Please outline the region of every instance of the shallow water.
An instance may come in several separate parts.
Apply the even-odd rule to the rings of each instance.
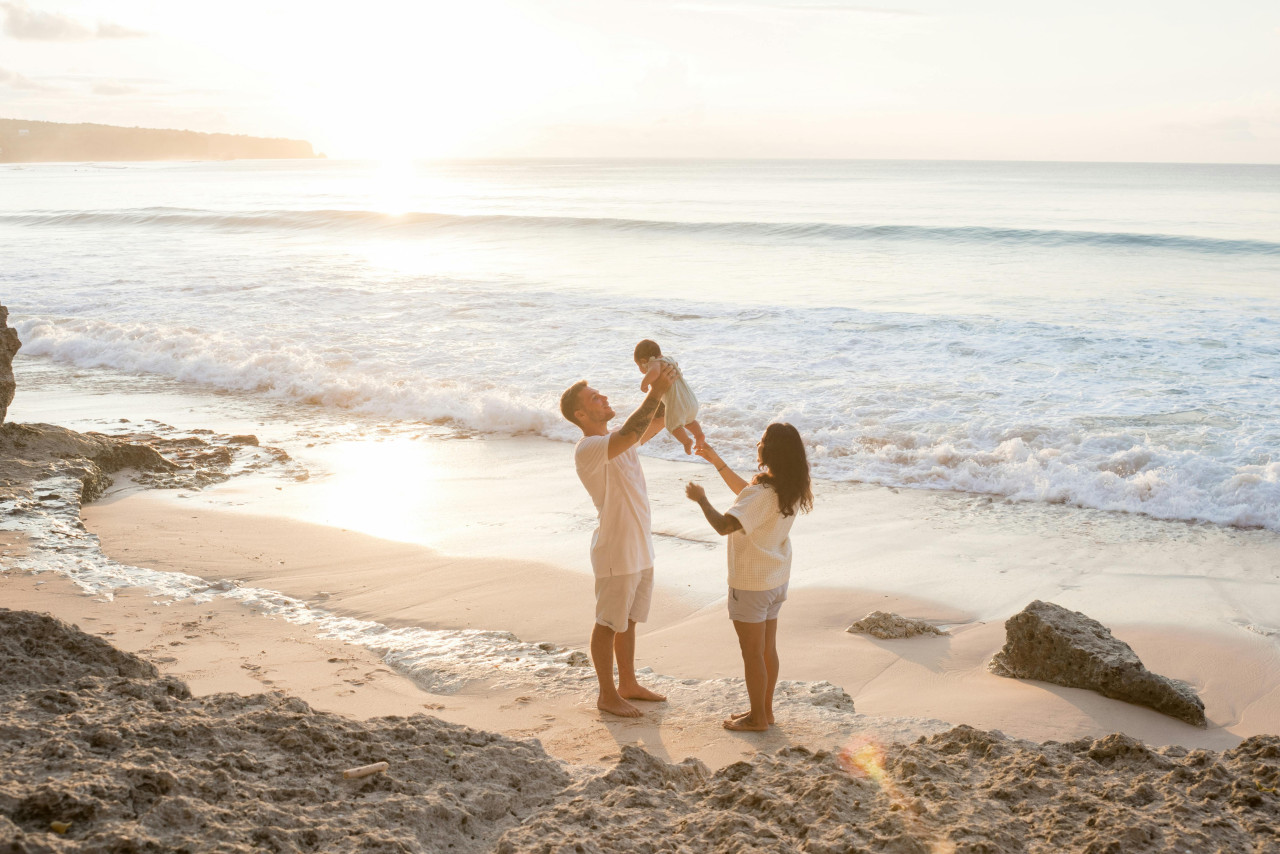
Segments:
[[[419,430],[425,424],[473,434],[536,434],[569,442],[575,433],[555,412],[559,391],[582,375],[609,393],[622,413],[640,397],[630,349],[641,336],[655,338],[677,359],[702,402],[701,421],[726,458],[748,464],[759,431],[772,419],[793,421],[808,440],[815,474],[822,479],[996,494],[1021,500],[1280,529],[1280,167],[1083,164],[854,162],[596,162],[378,164],[331,162],[33,166],[0,172],[0,236],[7,248],[0,293],[25,344],[16,368],[59,382],[75,371],[81,381],[148,395],[187,387],[224,392],[226,408],[265,405],[318,431]],[[681,449],[669,439],[648,452],[677,460]]]

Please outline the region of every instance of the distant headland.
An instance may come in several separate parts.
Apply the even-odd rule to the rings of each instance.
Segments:
[[[130,128],[97,124],[76,124],[0,119],[0,163],[33,162],[264,159],[312,159],[318,157],[310,143],[302,140],[162,129]]]

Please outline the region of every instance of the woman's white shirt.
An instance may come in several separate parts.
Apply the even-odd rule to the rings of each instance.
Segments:
[[[753,591],[771,590],[789,582],[792,552],[789,534],[795,515],[783,516],[778,505],[777,495],[772,486],[765,484],[753,484],[744,488],[726,514],[734,516],[742,526],[742,530],[732,532],[728,538],[728,583],[731,588]]]

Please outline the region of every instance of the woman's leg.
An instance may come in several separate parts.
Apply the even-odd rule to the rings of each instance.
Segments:
[[[744,663],[744,674],[751,710],[745,717],[731,717],[723,722],[724,728],[739,731],[763,731],[768,729],[769,723],[765,703],[765,691],[768,678],[766,662],[765,622],[749,623],[733,620],[733,624],[737,634]]]
[[[764,657],[766,677],[763,702],[766,719],[769,724],[777,723],[772,704],[779,672],[779,659],[776,646],[777,626],[777,618],[765,621],[764,626],[765,639]],[[751,710],[733,715],[733,719],[738,720],[746,719],[752,715]]]
[[[779,673],[780,663],[776,645],[777,633],[777,618],[765,620],[765,654],[766,682],[764,696],[764,707],[766,714],[766,720],[772,725],[775,721],[772,704]]]

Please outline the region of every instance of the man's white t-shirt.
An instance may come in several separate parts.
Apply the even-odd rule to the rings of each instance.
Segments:
[[[598,511],[598,526],[592,538],[591,557],[594,575],[600,577],[623,575],[642,572],[654,565],[649,505],[646,484],[635,445],[610,460],[608,456],[609,436],[584,436],[574,449],[577,473]]]
[[[728,539],[728,583],[731,588],[748,591],[768,591],[788,583],[792,559],[792,550],[789,535],[795,516],[782,516],[775,490],[768,484],[753,484],[744,488],[726,514],[734,516],[742,526],[742,530],[730,533]]]

